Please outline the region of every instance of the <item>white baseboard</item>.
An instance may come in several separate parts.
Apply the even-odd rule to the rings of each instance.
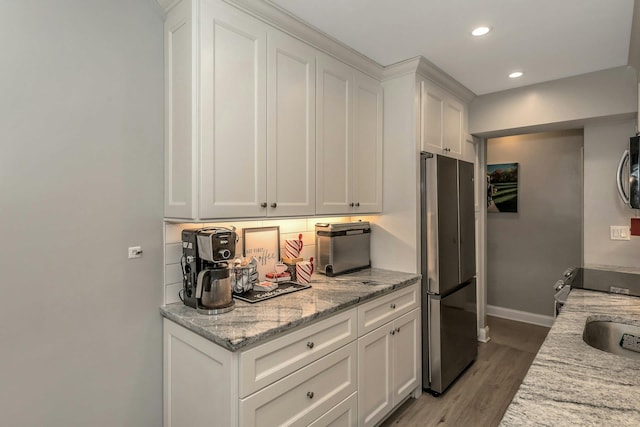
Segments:
[[[490,341],[489,328],[489,326],[485,326],[484,328],[478,328],[478,341],[481,342],[486,343]]]
[[[549,316],[511,309],[497,306],[487,305],[486,308],[486,314],[489,315],[507,319],[532,324],[548,327],[552,326],[555,320],[553,316]]]

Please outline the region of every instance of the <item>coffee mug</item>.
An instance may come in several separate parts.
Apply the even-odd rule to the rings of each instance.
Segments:
[[[287,258],[293,259],[298,258],[303,247],[302,234],[300,234],[297,240],[285,240],[285,254]]]
[[[309,261],[301,261],[296,264],[296,278],[298,283],[302,284],[306,284],[310,282],[312,273],[314,272],[313,259],[312,257]]]

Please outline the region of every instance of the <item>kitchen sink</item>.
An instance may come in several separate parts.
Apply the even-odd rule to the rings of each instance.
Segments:
[[[588,318],[583,333],[583,340],[591,347],[617,355],[640,360],[640,326],[625,323],[618,321],[592,319]]]

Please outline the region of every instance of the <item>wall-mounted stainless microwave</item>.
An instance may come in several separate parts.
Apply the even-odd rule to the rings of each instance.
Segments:
[[[630,138],[629,149],[624,152],[620,160],[617,171],[617,183],[618,191],[623,202],[628,206],[634,209],[640,209],[640,181],[639,177],[640,143],[640,136],[635,136]],[[624,167],[628,162],[628,168]]]

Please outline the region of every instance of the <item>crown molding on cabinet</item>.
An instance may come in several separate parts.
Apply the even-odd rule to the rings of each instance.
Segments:
[[[181,0],[156,0],[157,2],[163,10],[165,14],[171,9],[177,5]]]
[[[222,0],[285,32],[340,60],[381,81],[383,73],[383,66],[333,38],[307,23],[292,15],[268,0]]]
[[[422,56],[419,56],[385,67],[383,76],[383,80],[394,78],[403,75],[416,73],[432,81],[447,90],[451,92],[467,104],[476,97],[475,93],[470,90],[460,83],[434,64]]]
[[[296,17],[268,0],[221,0],[263,21],[340,60],[379,80],[383,80],[409,73],[417,73],[448,90],[467,103],[477,96],[474,93],[424,57],[419,56],[385,67]],[[183,0],[156,0],[166,13]]]

